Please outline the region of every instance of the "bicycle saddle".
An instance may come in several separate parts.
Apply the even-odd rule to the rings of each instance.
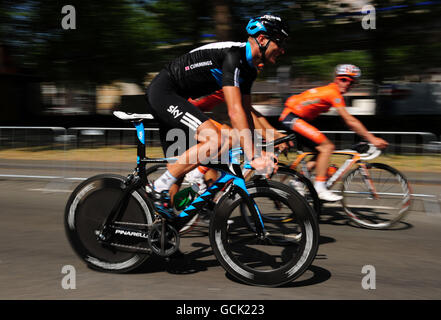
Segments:
[[[149,114],[145,114],[129,113],[124,112],[120,111],[114,111],[113,114],[120,119],[125,120],[137,120],[150,119],[154,119],[153,115]]]

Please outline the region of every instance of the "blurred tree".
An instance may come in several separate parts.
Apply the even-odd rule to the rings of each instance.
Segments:
[[[159,71],[163,64],[203,42],[209,35],[214,33],[213,40],[225,40],[242,41],[246,38],[245,27],[249,18],[269,12],[279,14],[289,21],[291,38],[286,53],[278,64],[293,64],[296,74],[308,74],[315,77],[324,78],[328,76],[330,65],[338,62],[355,61],[364,67],[363,73],[371,76],[379,83],[385,79],[439,66],[440,21],[441,6],[438,1],[371,0],[347,1],[326,0],[322,1],[226,0],[109,0],[105,2],[73,0],[67,2],[76,8],[76,30],[62,30],[61,25],[63,4],[54,0],[0,0],[0,43],[7,44],[17,65],[50,80],[105,83],[118,79],[129,79],[141,82],[148,71]],[[376,9],[376,29],[366,30],[362,29],[360,10],[363,4],[372,4]],[[275,67],[264,71],[263,76],[275,73]]]
[[[176,43],[189,41],[193,44],[200,42],[203,33],[207,31],[207,21],[209,20],[210,10],[210,2],[202,0],[190,0],[186,1],[168,0],[157,0],[153,1],[141,1],[143,7],[146,12],[151,15],[154,15],[160,25],[162,32],[160,42]]]
[[[156,61],[152,43],[161,37],[161,28],[155,17],[149,17],[146,12],[130,1],[124,0],[109,0],[104,3],[74,0],[68,2],[76,9],[76,30],[62,30],[61,21],[64,16],[61,12],[63,5],[58,1],[33,1],[2,1],[1,17],[6,16],[8,24],[1,28],[0,41],[10,44],[13,48],[22,65],[32,70],[47,79],[69,81],[88,81],[92,83],[105,83],[116,79],[127,78],[142,81],[149,66],[154,65]]]
[[[214,10],[213,16],[215,27],[215,31],[218,41],[224,41],[231,40],[232,30],[232,17],[230,9],[230,5],[228,1],[220,0],[213,0],[213,12]]]

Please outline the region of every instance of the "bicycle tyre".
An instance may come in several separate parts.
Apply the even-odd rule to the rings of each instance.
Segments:
[[[302,183],[303,195],[309,204],[313,209],[318,218],[321,212],[321,202],[318,197],[317,193],[313,185],[310,180],[300,173],[288,167],[283,166],[279,166],[279,169],[276,174],[271,177],[271,180],[282,183],[289,186],[296,192],[298,192],[295,188],[288,184],[287,179],[293,179]],[[246,222],[248,223],[250,230],[255,231],[253,224],[250,219],[250,216],[247,209],[245,204],[241,204],[241,213]],[[268,217],[262,214],[263,221],[272,221],[271,217]],[[284,217],[279,217],[280,221],[284,219]],[[280,180],[274,180],[275,177]],[[284,176],[286,178],[280,178]]]
[[[388,229],[402,219],[408,213],[412,201],[410,184],[405,176],[396,169],[385,164],[377,163],[367,163],[366,166],[369,172],[373,186],[380,197],[376,199],[372,197],[362,177],[363,173],[361,167],[356,168],[349,172],[343,180],[341,191],[343,196],[342,204],[345,212],[351,221],[362,227],[373,229]]]
[[[102,225],[122,192],[124,185],[125,178],[119,175],[111,174],[103,174],[89,178],[77,186],[70,196],[66,205],[64,218],[65,230],[69,241],[76,254],[91,268],[95,270],[116,273],[126,273],[140,267],[151,254],[148,253],[131,252],[102,244],[98,241],[95,233]],[[132,194],[125,212],[120,222],[151,225],[154,219],[153,209],[143,190],[136,190]],[[142,248],[148,249],[148,245]]]
[[[309,179],[299,172],[284,165],[279,164],[279,168],[275,175],[271,176],[273,181],[278,181],[284,184],[287,184],[283,182],[285,181],[275,180],[273,178],[278,175],[281,176],[285,175],[302,183],[303,185],[303,195],[311,206],[317,215],[318,216],[320,215],[322,206],[322,202],[320,200],[312,182]]]
[[[286,215],[286,212],[277,212],[271,213],[266,210],[266,203],[270,203],[276,199],[285,205],[285,211],[289,211],[293,219],[288,222],[277,220],[270,222],[265,222],[265,227],[268,232],[268,243],[261,243],[255,232],[251,231],[242,217],[238,207],[244,200],[239,194],[231,191],[227,192],[218,202],[214,216],[211,222],[209,235],[212,248],[216,257],[226,271],[239,280],[248,284],[269,287],[276,287],[292,281],[302,275],[309,267],[313,261],[318,250],[319,238],[319,226],[315,215],[304,198],[283,184],[269,180],[255,180],[247,183],[247,188],[250,195],[264,214],[269,216]],[[270,200],[261,200],[266,197],[271,198]],[[250,244],[244,244],[248,239]],[[264,249],[270,251],[263,253]]]

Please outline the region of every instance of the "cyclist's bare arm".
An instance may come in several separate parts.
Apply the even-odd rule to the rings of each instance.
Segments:
[[[256,130],[257,129],[261,129],[262,134],[263,138],[269,141],[280,138],[285,136],[286,135],[279,132],[269,123],[267,119],[258,112],[252,107],[251,106],[251,110]],[[286,142],[282,144],[278,145],[277,148],[282,151],[289,148],[289,146]],[[269,136],[268,135],[268,131],[266,130],[272,130],[273,134]],[[292,146],[294,145],[293,142],[288,143]]]
[[[226,104],[227,104],[229,118],[230,118],[233,129],[237,129],[241,134],[240,145],[243,147],[245,155],[250,159],[252,159],[254,154],[254,146],[252,136],[252,130],[254,129],[251,115],[245,111],[245,107],[242,103],[242,95],[238,87],[230,86],[224,86],[223,89]],[[247,97],[243,99],[246,101]]]
[[[339,114],[343,119],[347,126],[353,131],[371,143],[376,147],[382,149],[388,147],[388,142],[382,139],[375,136],[367,130],[365,126],[356,118],[347,111],[345,107],[338,107],[337,110]]]
[[[256,170],[262,173],[271,173],[274,167],[273,157],[267,157],[263,155],[256,158],[255,150],[252,135],[254,128],[251,112],[250,110],[251,106],[251,99],[248,95],[244,95],[244,103],[242,103],[242,95],[238,87],[230,86],[224,86],[223,90],[228,110],[228,114],[230,118],[233,129],[237,129],[240,134],[240,144],[242,147],[247,158],[251,160],[252,158],[251,164]]]
[[[253,117],[254,125],[255,123],[255,128],[258,129],[262,130],[262,135],[265,139],[270,140],[279,138],[284,136],[284,135],[280,133],[258,112],[252,107],[251,108],[251,112]],[[268,133],[269,130],[273,130],[273,137],[267,137]]]

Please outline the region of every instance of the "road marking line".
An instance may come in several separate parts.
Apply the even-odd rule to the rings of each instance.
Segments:
[[[33,191],[50,192],[63,192],[70,193],[73,191],[71,190],[55,189],[38,188],[34,188],[32,189],[28,189],[29,191]]]
[[[25,175],[14,175],[4,174],[0,174],[0,177],[6,177],[23,178],[30,178],[47,179],[61,179],[64,177],[58,176],[43,176]]]
[[[67,180],[82,181],[87,179],[88,178],[84,178],[74,177],[67,178],[60,176],[47,176],[29,175],[18,175],[4,174],[0,174],[0,177],[13,178],[26,178],[45,179],[60,179]]]

